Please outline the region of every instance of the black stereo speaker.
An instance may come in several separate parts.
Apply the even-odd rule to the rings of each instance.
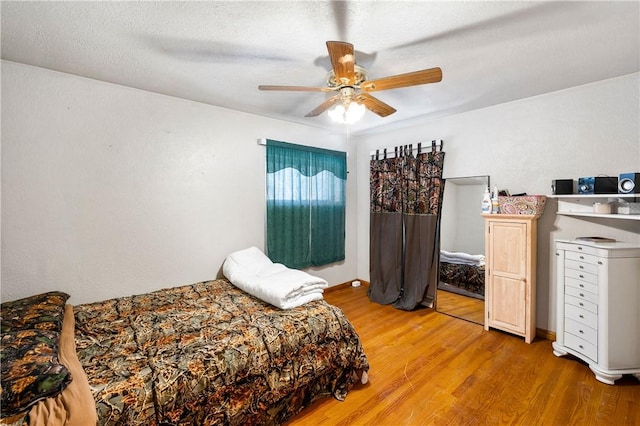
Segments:
[[[618,179],[614,177],[584,177],[578,179],[578,194],[602,194],[617,193]]]
[[[552,191],[552,195],[568,195],[573,194],[573,179],[557,179],[552,181],[552,186],[551,184]]]
[[[633,194],[640,193],[640,173],[624,173],[619,175],[618,184],[618,193],[625,194]]]

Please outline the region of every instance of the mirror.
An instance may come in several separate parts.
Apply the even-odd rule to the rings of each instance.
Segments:
[[[481,204],[485,190],[490,185],[489,176],[471,176],[473,177],[446,178],[441,215],[440,234],[440,252],[439,282],[436,297],[436,310],[443,313],[480,324],[484,324],[484,263],[485,247],[484,220],[481,215]]]

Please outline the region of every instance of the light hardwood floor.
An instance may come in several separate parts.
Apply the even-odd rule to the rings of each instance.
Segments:
[[[484,323],[484,300],[474,298],[457,294],[447,291],[441,290],[437,290],[437,311],[443,313],[483,325]]]
[[[369,384],[354,387],[343,403],[330,397],[317,402],[297,415],[287,425],[491,425],[495,424],[540,425],[640,425],[640,381],[631,376],[625,376],[612,386],[598,382],[587,366],[574,358],[567,357],[559,358],[553,355],[550,341],[538,339],[527,345],[522,338],[495,330],[485,331],[481,325],[458,319],[427,309],[411,312],[402,311],[370,302],[367,296],[367,287],[340,286],[329,290],[325,295],[327,301],[343,309],[359,333],[370,363]]]

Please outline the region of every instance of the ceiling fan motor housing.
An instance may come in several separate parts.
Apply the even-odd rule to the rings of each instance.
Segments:
[[[354,83],[348,86],[356,87],[356,88],[360,86],[360,84],[367,80],[368,74],[366,69],[354,63]],[[331,88],[339,88],[346,85],[345,83],[337,80],[335,75],[335,71],[332,69],[329,73],[327,77],[327,85]]]

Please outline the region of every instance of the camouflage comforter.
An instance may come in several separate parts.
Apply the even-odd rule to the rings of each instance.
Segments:
[[[461,290],[461,294],[475,295],[484,299],[485,289],[485,266],[475,266],[469,265],[440,262],[440,282]],[[442,289],[452,289],[448,286],[442,287],[438,287]]]
[[[221,279],[134,296],[75,306],[77,354],[88,376],[96,404],[100,425],[139,425],[280,424],[320,397],[331,395],[342,401],[364,371],[368,371],[368,363],[357,334],[341,310],[320,300],[287,311],[275,308],[239,290],[225,279]]]

